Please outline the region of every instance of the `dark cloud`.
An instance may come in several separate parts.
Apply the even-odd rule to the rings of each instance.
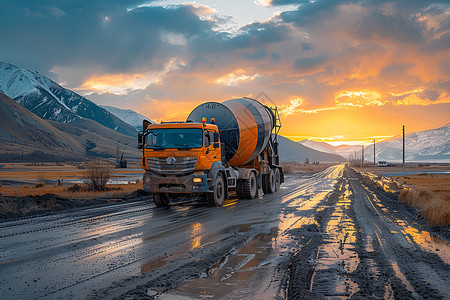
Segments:
[[[395,84],[398,83],[407,81],[410,82],[412,81],[418,83],[416,77],[412,76],[408,73],[413,67],[413,65],[404,65],[392,64],[382,69],[380,73],[378,74],[377,78],[387,83]]]
[[[301,46],[303,50],[308,51],[313,49],[314,48],[312,44],[311,43],[303,42],[299,45]]]
[[[356,33],[359,39],[364,40],[368,40],[376,38],[390,39],[397,42],[414,43],[421,43],[425,41],[426,24],[420,21],[417,16],[406,17],[399,15],[391,16],[393,15],[386,15],[375,9],[370,15],[364,17],[357,26]]]
[[[425,90],[419,93],[418,96],[422,98],[432,100],[430,101],[435,101],[439,98],[440,94],[439,92],[435,90],[425,89]]]
[[[253,53],[246,55],[245,58],[249,60],[260,60],[265,58],[267,54],[265,49],[260,49]]]
[[[450,49],[450,33],[446,33],[436,39],[433,39],[426,44],[422,45],[422,50],[427,51],[425,52],[430,52],[434,53],[442,51],[449,51]]]
[[[450,36],[447,32],[450,27],[449,6],[443,1],[405,0],[394,1],[372,0],[273,0],[271,5],[298,5],[264,22],[253,22],[232,33],[217,30],[231,18],[214,16],[207,20],[198,16],[199,10],[190,5],[138,7],[143,1],[104,0],[100,1],[20,1],[3,1],[0,5],[0,32],[3,42],[0,48],[0,59],[48,74],[52,70],[62,76],[55,67],[67,69],[65,79],[71,87],[78,87],[93,74],[161,72],[165,74],[145,89],[114,97],[109,94],[93,94],[93,98],[107,104],[108,99],[119,105],[124,98],[127,104],[144,103],[147,96],[152,99],[198,99],[219,97],[224,100],[229,96],[256,94],[263,89],[286,102],[293,95],[303,98],[311,108],[334,100],[334,95],[344,90],[365,89],[389,90],[394,83],[399,93],[424,87],[429,99],[436,99],[436,93],[443,93],[450,72],[449,60],[442,54],[449,50]],[[231,75],[247,77],[236,85],[222,85],[216,80]],[[183,62],[176,69],[162,72],[167,62],[174,57]],[[426,19],[434,19],[435,23],[427,23]]]
[[[271,53],[271,60],[275,61],[279,61],[280,59],[280,54],[278,53]]]
[[[326,56],[318,56],[314,57],[305,57],[297,59],[294,64],[293,67],[298,73],[307,73],[313,71],[318,71],[328,59],[328,57]]]
[[[307,3],[309,4],[311,2],[308,0],[271,0],[270,3],[271,6],[275,6],[290,5],[299,5]]]
[[[0,33],[7,42],[0,49],[0,55],[3,59],[20,64],[24,58],[33,58],[34,62],[30,67],[47,72],[55,66],[96,65],[102,67],[103,71],[108,72],[126,71],[143,66],[161,67],[157,63],[172,54],[170,45],[163,41],[162,37],[165,33],[172,32],[180,35],[189,40],[197,35],[211,34],[212,24],[208,21],[201,21],[190,6],[180,6],[168,8],[158,7],[143,7],[127,11],[143,1],[68,1],[15,1],[2,6],[0,10]],[[158,55],[158,61],[153,59]]]
[[[349,4],[357,1],[343,0],[320,0],[314,2],[304,1],[303,5],[299,6],[296,10],[284,12],[280,15],[283,21],[286,22],[295,24],[299,26],[308,26],[319,22],[324,19],[324,15],[329,17],[335,13],[337,7],[344,4]]]

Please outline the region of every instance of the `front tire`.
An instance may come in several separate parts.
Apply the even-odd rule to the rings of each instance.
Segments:
[[[153,196],[154,202],[157,207],[166,207],[169,205],[170,199],[169,195],[165,193],[154,193]]]
[[[207,195],[207,198],[210,205],[218,207],[222,206],[223,202],[225,198],[225,186],[223,178],[221,174],[218,174],[215,181],[215,186],[214,193],[210,194]]]

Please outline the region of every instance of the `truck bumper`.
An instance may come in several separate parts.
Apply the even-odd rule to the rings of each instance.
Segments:
[[[144,175],[143,180],[143,187],[145,191],[152,193],[169,193],[178,194],[201,193],[213,192],[208,189],[207,174],[193,174],[185,176],[178,177],[174,176],[158,176],[157,174],[151,173],[147,171]],[[194,177],[195,179],[198,182],[194,182]]]

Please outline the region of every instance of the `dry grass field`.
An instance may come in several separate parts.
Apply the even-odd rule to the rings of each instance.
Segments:
[[[404,202],[419,209],[421,214],[427,219],[430,225],[449,226],[450,224],[450,174],[416,174],[418,175],[400,176],[392,177],[396,181],[404,184],[407,188],[401,191],[399,198],[399,201]]]

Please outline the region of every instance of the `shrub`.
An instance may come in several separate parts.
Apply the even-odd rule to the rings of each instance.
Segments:
[[[106,186],[112,174],[113,170],[113,166],[107,161],[100,160],[96,160],[90,162],[86,167],[85,178],[84,182],[89,186],[89,188],[95,191],[106,191]]]

